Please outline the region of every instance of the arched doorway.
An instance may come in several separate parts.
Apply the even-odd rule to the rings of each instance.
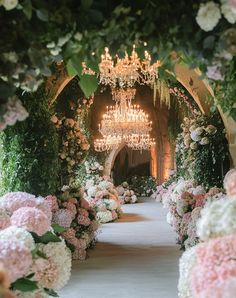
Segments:
[[[144,150],[145,151],[132,150],[126,146],[121,149],[116,158],[111,171],[112,176],[114,180],[115,185],[118,185],[125,181],[129,180],[132,176],[136,175],[143,176],[149,176],[152,174],[151,171],[151,160],[150,151]]]

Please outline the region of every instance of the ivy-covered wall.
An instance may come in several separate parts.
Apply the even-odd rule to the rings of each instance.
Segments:
[[[45,195],[56,192],[58,185],[59,172],[58,153],[58,139],[55,127],[51,121],[51,114],[49,108],[48,101],[45,95],[44,89],[42,86],[36,93],[32,94],[27,93],[20,97],[30,116],[23,122],[18,123],[12,127],[8,127],[5,131],[1,133],[0,140],[1,151],[0,158],[1,177],[0,178],[0,190],[2,194],[8,191],[24,191],[39,195]]]

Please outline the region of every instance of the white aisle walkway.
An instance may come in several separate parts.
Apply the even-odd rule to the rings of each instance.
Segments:
[[[74,263],[71,280],[67,286],[59,293],[61,298],[177,298],[178,260],[180,254],[179,249],[175,244],[175,235],[172,231],[172,229],[166,222],[165,217],[166,213],[161,204],[148,199],[134,205],[125,205],[123,218],[117,222],[104,225],[102,231],[98,238],[99,241],[94,249],[90,252],[89,259],[83,262],[78,262]]]

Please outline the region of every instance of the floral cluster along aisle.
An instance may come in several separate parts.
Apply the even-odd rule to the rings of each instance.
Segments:
[[[235,296],[236,288],[236,238],[235,214],[236,204],[236,169],[232,169],[225,177],[225,188],[227,192],[227,196],[207,204],[201,213],[201,217],[197,223],[197,234],[201,242],[184,252],[180,260],[180,275],[178,287],[180,298],[186,298],[190,297],[197,298],[205,298],[209,297],[222,298],[231,298]]]
[[[120,199],[121,204],[133,204],[138,202],[138,199],[134,191],[135,190],[132,190],[129,184],[125,181],[120,185],[116,187],[117,192],[119,196],[119,201]]]
[[[71,251],[67,246],[65,240],[57,234],[57,230],[61,227],[53,226],[52,221],[52,214],[50,206],[44,198],[35,196],[28,193],[20,192],[10,192],[0,198],[0,266],[3,277],[1,280],[6,281],[1,284],[2,291],[6,293],[5,297],[40,297],[57,296],[55,291],[59,290],[67,284],[71,274]],[[11,291],[7,288],[10,287]]]
[[[95,209],[97,213],[95,218],[101,223],[105,223],[113,221],[117,219],[121,216],[122,212],[121,205],[118,193],[114,185],[109,177],[103,176],[103,167],[95,158],[91,158],[90,160],[85,162],[85,173],[86,173],[82,179],[82,185],[84,186],[85,198],[87,200],[91,207]]]

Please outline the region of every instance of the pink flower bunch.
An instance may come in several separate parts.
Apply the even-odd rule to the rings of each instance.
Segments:
[[[63,203],[63,207],[64,207],[70,212],[73,219],[74,219],[77,213],[77,210],[76,203],[73,202],[73,201],[70,201]]]
[[[34,195],[24,192],[9,192],[0,198],[0,206],[12,214],[13,212],[22,207],[36,207],[36,200],[35,202],[36,197]]]
[[[85,226],[89,226],[91,222],[90,220],[88,211],[82,208],[80,208],[78,209],[78,213],[77,220],[78,224]]]
[[[236,278],[236,234],[227,236],[216,238],[204,243],[199,245],[197,249],[197,265],[192,274],[192,287],[194,295],[194,298],[200,296],[201,292],[206,290],[213,285],[231,278]]]
[[[68,230],[62,233],[62,237],[69,243],[76,247],[77,243],[77,240],[76,233],[75,229],[71,228],[68,229]]]
[[[73,219],[72,214],[69,209],[59,209],[53,213],[53,217],[52,222],[55,224],[57,224],[65,228],[69,228],[71,225]]]
[[[0,208],[0,230],[3,229],[4,229],[10,226],[11,224],[10,217],[3,208]]]
[[[50,229],[51,223],[45,213],[38,209],[34,207],[22,207],[15,211],[11,217],[11,224],[16,226],[19,227],[25,228],[27,231],[36,233],[37,235],[41,236],[47,232]]]
[[[31,253],[20,241],[4,240],[0,240],[0,261],[4,266],[6,268],[9,275],[10,281],[13,282],[19,278],[21,278],[26,274],[28,273],[32,264],[32,257]]]
[[[52,212],[55,211],[56,211],[60,208],[59,207],[56,196],[48,195],[45,199],[47,203],[48,203],[50,207]]]
[[[116,211],[114,210],[111,211],[112,215],[112,220],[116,220],[118,217],[118,215]]]

